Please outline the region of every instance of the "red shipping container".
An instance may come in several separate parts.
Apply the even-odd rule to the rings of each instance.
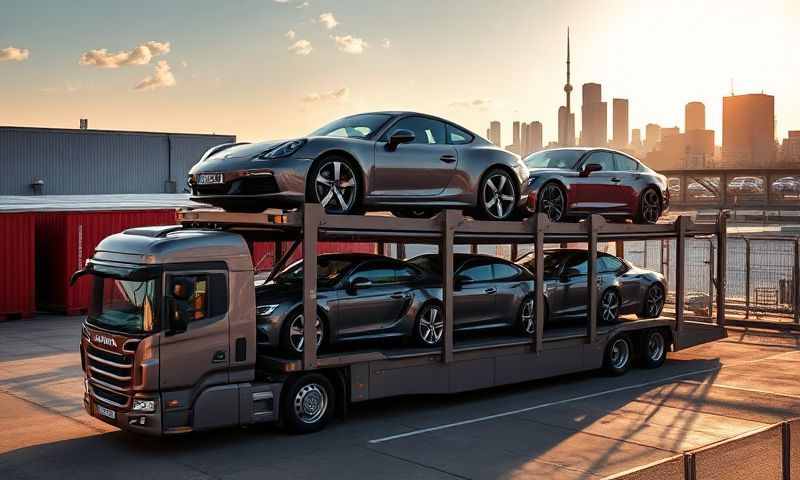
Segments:
[[[70,287],[69,280],[72,274],[83,267],[87,258],[91,257],[95,248],[103,238],[132,227],[176,224],[175,209],[157,210],[79,211],[54,212],[38,213],[36,220],[36,286],[37,290],[36,303],[40,309],[75,315],[85,312],[88,307],[90,299],[90,280],[86,277],[79,279],[74,286]]]
[[[35,214],[29,213],[0,213],[0,269],[0,319],[28,317],[32,316],[35,310]]]

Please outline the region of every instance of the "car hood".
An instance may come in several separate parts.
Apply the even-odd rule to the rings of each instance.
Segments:
[[[273,149],[293,139],[283,139],[279,140],[273,140],[263,141],[238,145],[226,148],[207,157],[193,166],[189,173],[229,171],[268,167],[269,159],[257,159],[262,165],[259,167],[254,167],[251,163],[255,158],[263,153]]]
[[[279,303],[282,301],[293,301],[302,296],[302,282],[292,283],[279,283],[271,282],[266,284],[256,287],[256,295],[257,305],[262,305],[266,304]]]

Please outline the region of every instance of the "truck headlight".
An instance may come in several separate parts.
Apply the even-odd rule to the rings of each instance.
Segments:
[[[155,400],[133,399],[133,411],[145,413],[151,413],[155,411]]]
[[[273,313],[279,306],[279,304],[272,304],[270,305],[265,305],[257,306],[257,315],[260,316],[267,316]]]

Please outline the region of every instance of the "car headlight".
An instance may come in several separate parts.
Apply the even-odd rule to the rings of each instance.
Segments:
[[[267,316],[273,313],[279,306],[279,304],[272,304],[270,305],[265,305],[257,306],[257,315],[262,316]]]
[[[301,148],[305,145],[306,141],[304,138],[300,140],[295,140],[287,142],[261,155],[261,158],[277,158],[289,156],[297,152]]]
[[[133,399],[133,411],[145,413],[151,413],[155,411],[155,400]]]

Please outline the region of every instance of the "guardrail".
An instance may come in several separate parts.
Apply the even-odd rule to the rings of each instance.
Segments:
[[[709,480],[748,479],[771,480],[800,480],[800,418],[782,422],[720,442],[696,449],[653,463],[607,477],[606,480]]]

